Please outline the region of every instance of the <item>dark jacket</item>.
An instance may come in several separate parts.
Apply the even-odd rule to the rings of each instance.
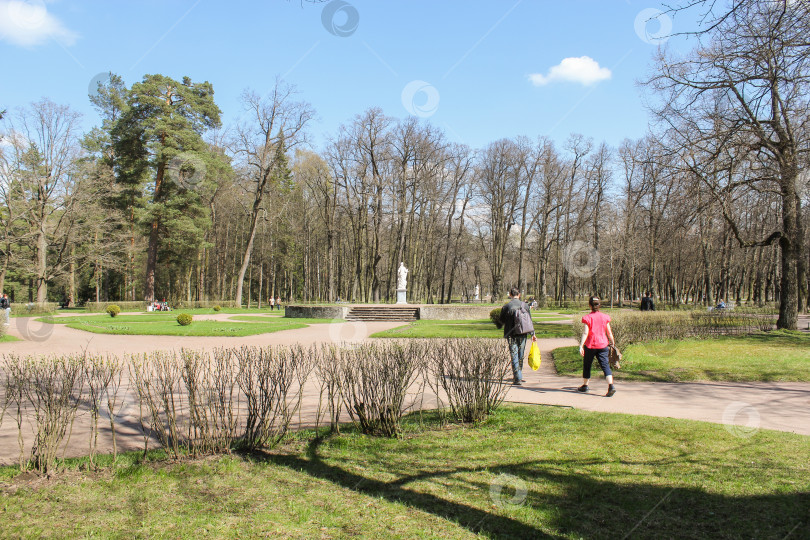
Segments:
[[[0,297],[0,309],[5,309],[10,307],[10,304],[8,299],[4,297]]]
[[[528,310],[530,310],[529,305],[517,298],[513,298],[501,308],[500,321],[503,325],[504,335],[505,338],[513,336],[512,335],[514,324],[514,312],[522,305]]]

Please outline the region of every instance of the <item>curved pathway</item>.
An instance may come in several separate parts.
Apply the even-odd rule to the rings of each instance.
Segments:
[[[592,392],[585,394],[575,392],[582,379],[558,376],[552,366],[551,351],[557,347],[576,345],[576,341],[570,338],[538,339],[544,357],[541,367],[536,373],[526,366],[524,386],[510,388],[506,397],[509,402],[571,407],[594,411],[635,414],[709,421],[741,437],[748,437],[760,429],[772,429],[810,435],[810,383],[669,383],[621,382],[621,372],[617,374],[617,394],[610,398],[603,397],[607,387],[601,372],[595,372],[590,384]],[[209,350],[218,347],[249,345],[259,346],[324,343],[364,342],[373,333],[401,326],[402,322],[353,322],[312,325],[306,328],[244,337],[125,336],[88,333],[61,325],[44,325],[31,319],[17,318],[12,320],[9,333],[25,340],[0,344],[2,354],[63,354],[84,352],[123,355],[170,349],[191,348]],[[125,400],[126,411],[119,420],[118,437],[119,451],[142,448],[143,441],[132,404],[134,397],[130,394]],[[13,463],[19,454],[16,425],[8,410],[0,431],[0,465]],[[89,427],[89,414],[79,412],[67,455],[87,455],[87,431]],[[318,385],[308,383],[300,415],[301,423],[312,424],[318,407]],[[99,439],[99,452],[110,453],[109,428],[104,426]],[[234,315],[218,314],[205,317],[224,321]],[[504,362],[508,360],[504,349]]]
[[[536,373],[527,367],[523,372],[526,383],[521,387],[512,387],[507,397],[509,401],[574,407],[585,410],[646,415],[707,421],[722,424],[735,434],[750,435],[757,429],[772,429],[810,435],[810,383],[697,382],[693,383],[621,382],[621,370],[616,373],[616,394],[610,398],[604,397],[607,385],[600,370],[595,370],[589,384],[591,390],[587,395],[575,391],[583,383],[581,378],[559,376],[554,369],[551,353],[554,348],[577,345],[576,340],[568,338],[538,340],[543,356],[541,367]]]
[[[248,345],[260,346],[323,343],[358,342],[366,340],[371,334],[401,326],[402,322],[353,322],[322,324],[314,324],[305,328],[239,337],[214,336],[210,337],[97,334],[69,328],[63,324],[53,324],[38,322],[36,317],[17,317],[12,319],[7,333],[24,340],[0,344],[1,353],[32,354],[65,354],[86,352],[96,354],[136,354],[158,350],[189,348],[209,350],[215,348]],[[195,315],[195,320],[214,320],[225,321],[236,314]],[[67,318],[86,314],[67,314],[57,318]],[[135,315],[141,313],[127,313],[122,315]]]

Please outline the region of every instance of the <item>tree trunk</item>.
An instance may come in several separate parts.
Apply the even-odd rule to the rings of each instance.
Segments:
[[[156,215],[153,219],[150,229],[148,248],[144,296],[145,302],[153,302],[155,299],[155,275],[159,238],[160,216]],[[159,201],[165,172],[165,163],[158,164],[155,186],[154,200]]]
[[[237,279],[237,284],[235,300],[237,306],[241,306],[243,291],[243,284],[252,253],[257,225],[258,209],[254,204],[254,208],[252,212],[248,239],[244,253],[242,262]],[[255,201],[260,204],[261,200],[260,198]]]
[[[36,288],[36,302],[41,304],[47,302],[47,283],[46,279],[47,275],[47,240],[45,226],[45,214],[43,209],[40,213],[40,218],[39,228],[37,236],[37,263],[36,267],[37,271]]]

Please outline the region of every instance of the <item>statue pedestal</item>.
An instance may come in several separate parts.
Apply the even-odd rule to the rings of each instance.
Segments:
[[[396,304],[407,304],[406,297],[406,289],[397,289],[397,300]]]

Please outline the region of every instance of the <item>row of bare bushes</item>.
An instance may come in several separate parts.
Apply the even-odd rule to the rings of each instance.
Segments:
[[[694,311],[659,311],[651,312],[629,311],[611,313],[611,327],[617,346],[620,350],[633,343],[683,339],[690,338],[704,339],[719,336],[746,335],[761,331],[768,331],[774,328],[774,311],[753,308],[749,310],[739,308],[734,310]],[[584,325],[576,318],[573,327],[575,338],[581,336]]]
[[[351,346],[332,345],[223,348],[208,352],[192,350],[162,351],[123,357],[95,355],[31,356],[5,355],[2,364],[5,380],[0,426],[8,414],[17,425],[20,468],[49,473],[58,468],[59,453],[65,458],[77,415],[88,414],[89,424],[89,461],[92,466],[98,451],[99,435],[108,423],[114,458],[117,454],[117,425],[127,416],[139,426],[145,453],[151,445],[161,448],[172,458],[271,448],[280,442],[295,424],[320,426],[325,416],[332,431],[348,418],[365,434],[392,437],[402,433],[402,417],[411,411],[437,407],[443,416],[464,422],[479,422],[495,410],[505,397],[510,371],[507,351],[503,340],[392,340]],[[301,410],[305,393],[318,401],[314,417],[302,419]],[[34,440],[25,440],[31,432]]]

